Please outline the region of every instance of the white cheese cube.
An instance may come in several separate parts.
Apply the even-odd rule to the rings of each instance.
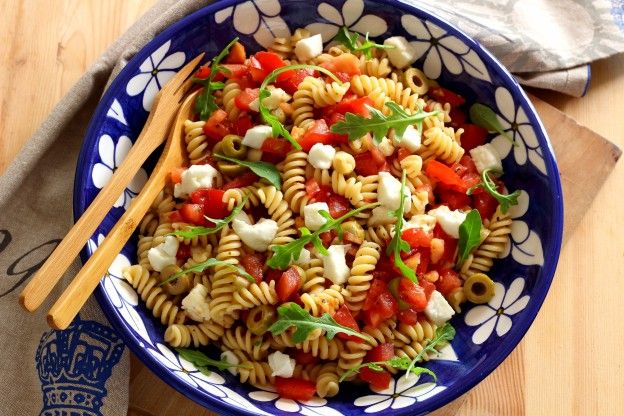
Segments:
[[[220,173],[208,163],[204,165],[192,165],[181,174],[181,182],[174,185],[174,196],[177,198],[187,198],[194,190],[201,188],[211,188],[216,186]]]
[[[399,146],[408,150],[411,152],[415,152],[420,149],[421,145],[421,135],[419,131],[413,126],[409,125],[406,129],[401,139],[399,141],[395,136],[394,143]]]
[[[291,261],[291,264],[294,264],[302,266],[306,266],[311,260],[311,252],[307,249],[305,248],[304,247],[300,253],[299,258],[296,260]]]
[[[256,251],[263,252],[267,250],[269,245],[277,233],[278,227],[277,223],[274,220],[263,218],[256,223],[252,225],[240,219],[233,219],[232,224],[233,229],[241,239],[244,244]]]
[[[459,210],[451,210],[446,206],[444,205],[429,211],[428,214],[434,216],[446,234],[454,238],[459,238],[459,226],[465,221],[467,214]]]
[[[227,362],[228,364],[235,365],[239,365],[240,361],[238,357],[231,351],[230,350],[226,350],[221,353],[220,358],[223,361]],[[230,367],[226,369],[233,375],[237,375],[238,373],[238,368],[236,367]]]
[[[424,311],[426,316],[434,323],[438,326],[441,326],[445,323],[450,320],[455,313],[453,309],[441,293],[436,290],[434,290]]]
[[[269,86],[268,89],[271,95],[263,100],[263,105],[270,110],[277,109],[282,102],[288,102],[292,97],[288,94],[282,89]]]
[[[381,205],[391,210],[399,209],[401,196],[400,197],[401,186],[401,182],[390,173],[388,172],[379,172],[379,178],[378,193],[377,198]],[[404,187],[405,200],[404,207],[404,212],[408,212],[411,207],[411,193],[408,187]]]
[[[247,131],[243,139],[242,144],[255,149],[261,149],[262,145],[267,138],[272,137],[272,130],[271,126],[265,125],[259,125],[251,128]]]
[[[313,36],[299,40],[295,45],[294,51],[299,61],[305,61],[309,60],[318,56],[322,53],[323,49],[323,43],[321,35],[319,34]]]
[[[272,377],[278,376],[282,377],[289,378],[293,376],[294,369],[296,364],[295,359],[290,358],[290,356],[279,351],[275,351],[274,353],[268,355],[268,363],[272,371]]]
[[[320,211],[324,211],[329,212],[329,207],[327,203],[322,202],[318,202],[304,206],[304,212],[305,226],[312,231],[316,231],[322,227],[328,220],[320,214]]]
[[[329,169],[331,166],[336,153],[336,151],[334,147],[330,145],[326,145],[319,143],[315,143],[312,147],[309,152],[308,156],[308,160],[312,166],[318,169]]]
[[[481,173],[487,169],[491,169],[499,172],[503,171],[501,158],[496,149],[492,144],[489,143],[476,147],[469,151],[479,173]]]
[[[174,236],[166,236],[163,243],[148,250],[147,256],[150,264],[154,270],[160,272],[166,267],[170,265],[176,264],[176,256],[179,245],[178,239]]]
[[[403,231],[407,229],[414,228],[418,228],[422,229],[426,233],[431,233],[436,225],[436,217],[431,215],[423,214],[419,214],[413,216],[407,221],[403,223]]]
[[[350,274],[350,270],[346,263],[346,253],[349,248],[349,245],[332,245],[327,249],[328,255],[322,257],[324,268],[324,277],[330,280],[335,284],[342,285],[346,282]]]
[[[207,288],[201,284],[197,284],[182,300],[182,309],[186,311],[188,316],[195,321],[202,322],[210,320],[210,313]]]
[[[389,224],[394,223],[394,216],[387,215],[392,211],[383,206],[378,206],[373,209],[371,217],[368,220],[368,225],[373,226]]]
[[[384,41],[384,45],[389,45],[394,47],[385,50],[391,63],[397,68],[401,69],[413,63],[417,57],[417,53],[414,47],[402,36],[389,37]]]

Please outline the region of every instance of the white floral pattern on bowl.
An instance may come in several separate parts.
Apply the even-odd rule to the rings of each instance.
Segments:
[[[259,390],[248,393],[248,396],[253,399],[262,402],[273,402],[276,409],[289,413],[298,413],[310,416],[316,415],[323,416],[343,416],[342,413],[330,407],[326,406],[328,400],[317,397],[305,402],[282,398],[276,393],[269,391]]]
[[[99,157],[101,162],[95,164],[91,174],[92,183],[96,188],[101,189],[107,184],[115,171],[121,164],[127,155],[132,146],[132,142],[128,136],[121,136],[115,144],[111,136],[105,134],[99,138],[98,149]],[[147,180],[147,172],[141,167],[136,175],[125,190],[116,201],[113,206],[117,208],[122,207],[126,210],[131,200],[139,193]]]
[[[373,389],[376,394],[359,397],[354,402],[355,406],[366,407],[365,413],[375,413],[387,409],[400,409],[410,406],[418,401],[422,401],[437,394],[446,389],[444,386],[438,386],[433,382],[418,384],[420,376],[409,375],[411,376],[402,375],[398,380],[391,380],[390,385],[387,389],[377,391]]]
[[[507,290],[501,283],[495,281],[495,296],[485,305],[479,305],[469,310],[466,314],[464,318],[465,323],[470,326],[480,326],[473,334],[472,341],[478,345],[483,344],[491,335],[495,329],[498,337],[504,336],[512,327],[512,320],[510,317],[522,311],[527,305],[530,299],[529,295],[521,296],[525,286],[525,279],[521,277],[517,277],[511,284]]]
[[[387,31],[387,25],[385,21],[379,17],[371,14],[363,15],[364,9],[364,2],[361,0],[346,0],[340,10],[328,3],[321,3],[317,9],[319,15],[330,23],[313,23],[305,27],[313,34],[321,34],[325,42],[329,42],[337,34],[340,27],[345,26],[351,30],[357,32],[364,33],[368,32],[370,36],[379,36]]]
[[[177,71],[185,62],[186,57],[183,52],[176,52],[167,56],[171,45],[171,40],[161,46],[142,63],[140,67],[140,73],[136,75],[131,79],[126,88],[127,95],[136,96],[143,93],[142,105],[145,111],[150,111],[154,100],[157,94],[162,87]]]

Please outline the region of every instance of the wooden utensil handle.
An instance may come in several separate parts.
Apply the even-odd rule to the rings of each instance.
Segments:
[[[166,175],[162,174],[152,177],[139,195],[132,202],[128,209],[109,233],[105,239],[68,286],[50,310],[47,317],[49,325],[56,329],[66,329],[85,303],[115,258],[121,250],[137,227],[153,201],[165,185]]]
[[[49,294],[86,243],[114,203],[134,177],[141,166],[157,146],[157,143],[150,145],[138,145],[140,141],[157,142],[151,138],[145,136],[145,141],[141,135],[136,143],[130,150],[124,161],[115,172],[108,183],[98,194],[89,207],[70,230],[39,270],[26,286],[20,295],[20,304],[27,310],[32,312],[38,308]],[[162,134],[160,131],[152,134]]]

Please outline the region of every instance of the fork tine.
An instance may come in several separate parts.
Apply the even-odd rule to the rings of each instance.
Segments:
[[[195,70],[199,63],[203,58],[206,53],[202,52],[196,57],[184,66],[169,82],[164,85],[163,92],[167,89],[167,93],[170,93],[175,96],[177,92]]]
[[[195,84],[192,77],[188,77],[178,88],[175,92],[174,94],[179,98],[178,102],[180,105],[185,98],[187,94]]]

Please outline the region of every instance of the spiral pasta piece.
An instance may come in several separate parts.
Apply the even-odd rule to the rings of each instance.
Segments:
[[[214,274],[212,278],[212,289],[210,293],[211,300],[209,306],[212,320],[221,324],[225,324],[228,315],[232,314],[233,295],[237,287],[245,287],[250,284],[246,279],[236,274],[231,267],[221,264],[214,267]],[[218,246],[217,251],[216,259],[237,266],[241,255],[241,241],[237,234],[227,226],[222,229]]]
[[[309,266],[305,272],[305,279],[302,288],[302,292],[310,294],[316,294],[323,291],[325,288],[325,277],[323,276],[324,272],[323,261],[317,258],[312,258],[309,264]]]
[[[234,309],[241,309],[243,310],[250,309],[256,306],[265,305],[275,305],[278,301],[277,294],[275,288],[275,281],[268,282],[255,283],[245,288],[241,288],[233,294]]]
[[[239,369],[239,374],[240,382],[243,383],[248,382],[256,386],[266,386],[269,384],[273,384],[274,378],[272,375],[272,371],[268,363],[264,362],[248,360],[241,363],[241,367]]]
[[[294,345],[297,349],[301,349],[303,352],[312,354],[312,356],[325,360],[333,360],[337,359],[341,351],[344,347],[342,342],[339,338],[335,337],[329,340],[325,337],[321,336],[311,340],[308,339],[302,343]]]
[[[360,71],[362,74],[378,78],[384,78],[392,72],[389,61],[386,57],[381,59],[375,58],[368,59],[363,55],[359,57]]]
[[[424,138],[423,144],[417,153],[421,156],[422,160],[425,161],[433,159],[437,159],[449,164],[457,163],[464,154],[464,150],[458,142],[446,131],[439,127],[434,127],[423,132]]]
[[[211,321],[207,321],[196,325],[174,324],[167,327],[165,332],[164,339],[169,345],[175,348],[179,347],[184,348],[191,346],[195,347],[206,346],[212,341],[217,341],[222,338],[225,331],[223,326]]]
[[[316,378],[316,388],[318,396],[322,398],[327,397],[332,397],[338,394],[339,390],[339,377],[337,372],[338,370],[336,363],[327,363],[322,366]]]
[[[363,205],[362,184],[354,177],[348,177],[335,171],[331,175],[331,183],[333,192],[348,199],[353,206],[359,206]]]
[[[301,295],[301,301],[303,304],[303,308],[312,315],[317,317],[322,315],[325,313],[333,314],[345,301],[345,296],[349,296],[348,290],[334,284],[330,287],[319,292],[310,294],[311,293],[305,293]]]
[[[267,209],[269,214],[273,220],[277,223],[278,229],[275,237],[269,245],[269,249],[276,245],[284,245],[294,240],[292,235],[296,235],[297,231],[294,227],[294,221],[292,217],[292,211],[288,208],[288,203],[284,200],[282,192],[277,190],[274,186],[267,186],[258,190],[258,194],[261,202]]]
[[[248,330],[240,325],[235,328],[230,328],[226,330],[222,338],[223,345],[231,350],[242,350],[250,357],[255,360],[261,360],[266,358],[270,344],[268,341],[263,340],[263,337],[254,335]]]
[[[347,290],[350,294],[346,299],[346,305],[353,313],[357,313],[361,309],[366,298],[370,287],[370,283],[373,277],[372,272],[375,268],[380,256],[380,246],[373,242],[365,241],[359,248],[356,253],[348,280]]]
[[[203,132],[203,128],[206,122],[202,121],[195,121],[187,120],[184,125],[186,149],[191,164],[196,164],[207,155],[209,144],[207,138]]]
[[[225,85],[222,91],[223,106],[228,115],[228,120],[236,120],[241,115],[241,111],[235,104],[235,98],[240,95],[242,91],[239,84],[233,79],[228,79],[225,83]]]
[[[287,155],[283,165],[280,170],[283,182],[282,187],[284,194],[284,198],[288,203],[291,210],[299,215],[303,215],[303,208],[308,204],[309,200],[305,186],[306,179],[305,175],[305,171],[307,164],[307,154],[302,151],[293,151]]]
[[[374,89],[379,89],[391,100],[408,110],[413,111],[418,108],[418,94],[414,94],[409,88],[405,88],[401,82],[396,82],[390,79],[384,78],[379,78],[366,75],[356,75],[351,78],[351,90],[359,96],[368,96]]]

